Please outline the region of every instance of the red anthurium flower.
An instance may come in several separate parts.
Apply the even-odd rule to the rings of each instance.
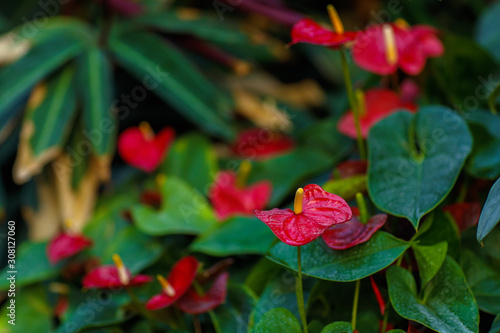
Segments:
[[[366,138],[371,127],[377,123],[378,121],[403,108],[412,111],[416,111],[416,105],[409,103],[403,103],[398,95],[392,90],[375,88],[367,91],[364,95],[364,104],[360,108],[360,118],[361,132],[363,137]],[[337,125],[339,132],[352,138],[357,138],[354,115],[350,109],[348,112],[341,117]]]
[[[196,276],[199,265],[198,260],[192,256],[188,256],[179,260],[172,269],[166,280],[162,275],[158,275],[158,279],[162,287],[162,293],[154,296],[146,303],[146,308],[149,310],[154,310],[166,307],[171,305],[183,296],[191,286]]]
[[[215,209],[218,219],[223,220],[235,214],[252,214],[255,209],[263,209],[270,199],[272,191],[272,184],[267,181],[261,181],[249,186],[244,186],[251,168],[250,162],[245,161],[241,163],[237,176],[235,173],[226,171],[219,172],[213,185],[209,193],[209,197]]]
[[[205,293],[201,294],[192,286],[183,297],[179,299],[176,305],[182,311],[191,314],[201,314],[212,310],[221,304],[225,302],[227,291],[227,284],[229,275],[226,271],[216,276],[209,290]]]
[[[49,243],[47,249],[47,253],[49,261],[53,264],[55,264],[64,259],[72,256],[92,246],[93,241],[80,234],[63,232],[58,235],[53,239]]]
[[[476,202],[464,202],[453,204],[443,207],[443,211],[448,212],[452,215],[461,232],[462,231],[478,224],[481,212],[481,207],[480,203]]]
[[[394,73],[398,67],[410,75],[417,75],[422,71],[428,57],[438,57],[442,55],[444,51],[443,45],[437,37],[437,30],[432,27],[421,25],[411,27],[403,20],[399,20],[394,23],[370,26],[363,32],[357,34],[353,49],[353,58],[356,64],[364,69],[377,74],[384,75]]]
[[[313,20],[306,18],[301,20],[294,24],[291,33],[292,40],[290,45],[303,42],[313,44],[326,46],[332,48],[337,48],[354,40],[357,34],[357,32],[345,31],[342,23],[335,9],[332,5],[328,5],[328,10],[331,21],[335,31],[331,31],[324,28]]]
[[[274,209],[267,211],[255,210],[254,213],[259,219],[268,225],[273,232],[280,240],[289,245],[296,246],[304,245],[314,240],[318,237],[330,226],[346,222],[350,220],[352,216],[352,211],[345,201],[337,195],[326,192],[319,185],[311,184],[297,190],[294,205],[294,210],[288,209]]]
[[[146,275],[138,275],[133,277],[128,269],[124,265],[119,255],[115,254],[114,253],[113,258],[115,265],[108,265],[95,268],[88,273],[83,279],[82,283],[84,287],[88,289],[95,288],[115,288],[133,286],[139,286],[150,282],[152,278]]]
[[[253,128],[244,131],[239,134],[237,139],[231,148],[232,152],[236,155],[250,159],[262,160],[282,154],[289,151],[294,148],[295,145],[292,139],[283,134],[260,128]]]
[[[347,249],[369,240],[372,235],[385,224],[387,218],[387,214],[378,214],[371,217],[366,224],[361,223],[359,219],[359,212],[357,207],[352,207],[353,215],[351,221],[337,225],[333,225],[324,232],[322,236],[326,244],[331,248],[337,250],[342,250]]]
[[[129,164],[144,171],[149,173],[155,170],[157,166],[161,163],[175,135],[174,129],[170,127],[164,128],[156,136],[147,123],[142,122],[139,127],[132,127],[125,130],[120,136],[118,140],[118,151],[123,160]]]

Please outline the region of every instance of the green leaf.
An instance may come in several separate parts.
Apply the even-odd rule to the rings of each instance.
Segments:
[[[291,333],[301,333],[302,331],[300,324],[296,317],[288,310],[283,308],[275,308],[265,313],[261,320],[257,324],[255,328],[255,333],[280,333],[284,332]]]
[[[498,179],[491,188],[486,201],[483,207],[478,224],[477,233],[477,241],[482,242],[483,240],[500,221],[500,179]]]
[[[285,197],[296,190],[305,181],[312,176],[331,167],[343,157],[343,155],[335,155],[327,154],[322,151],[313,148],[299,147],[290,153],[267,160],[253,163],[252,170],[249,177],[249,184],[261,180],[272,180],[273,184],[273,190],[269,206],[278,206]]]
[[[421,230],[416,240],[419,246],[430,246],[435,245],[441,242],[447,242],[447,254],[457,260],[459,256],[460,246],[461,248],[460,239],[460,235],[458,227],[449,213],[443,213],[439,208],[427,216],[424,225],[428,230]]]
[[[35,243],[28,241],[26,241],[19,245],[16,257],[16,262],[15,267],[17,272],[19,272],[16,276],[16,286],[17,288],[37,282],[46,280],[57,275],[62,266],[62,262],[52,266],[47,257],[46,252],[47,242]],[[0,273],[0,290],[6,290],[9,286],[9,281],[5,280],[12,274],[8,273],[10,270],[7,265]]]
[[[174,177],[167,177],[167,179],[161,188],[161,192],[163,200],[161,209],[157,211],[151,207],[143,205],[136,205],[132,207],[132,214],[134,221],[139,229],[144,232],[151,235],[184,234],[200,234],[213,228],[218,224],[216,220],[212,209],[204,196],[195,189],[191,187],[184,182]]]
[[[218,171],[217,156],[214,148],[208,140],[203,136],[197,133],[194,133],[183,136],[176,140],[169,152],[167,157],[162,165],[161,170],[168,175],[171,175],[183,180],[195,188],[201,193],[207,193],[209,187],[213,182]]]
[[[51,332],[53,311],[52,307],[48,304],[46,291],[42,285],[33,286],[28,288],[20,288],[16,283],[16,289],[15,296],[7,298],[7,303],[4,304],[1,311],[0,332],[5,333],[47,332]],[[14,306],[15,326],[9,323],[13,318],[9,316],[11,309],[6,308]],[[14,300],[13,305],[10,300]]]
[[[414,244],[412,247],[418,265],[421,285],[424,286],[436,275],[445,260],[448,246],[447,247],[447,242],[441,242],[436,244],[427,246]]]
[[[333,322],[335,323],[331,323],[322,329],[321,333],[351,333],[353,332],[351,324],[347,322]]]
[[[215,87],[212,82],[208,81],[179,51],[164,40],[149,33],[134,32],[110,39],[110,46],[119,63],[148,89],[152,91],[168,103],[172,104],[177,110],[204,130],[209,133],[229,140],[233,139],[235,134],[233,129],[228,122],[217,110],[224,110],[226,115],[229,108],[227,100]]]
[[[498,19],[500,16],[500,3],[494,2],[487,8],[479,18],[477,22],[475,37],[479,44],[486,48],[499,62],[500,60],[500,46],[499,48],[500,40],[500,23]]]
[[[275,237],[271,230],[266,225],[256,218],[242,217],[233,217],[222,224],[217,228],[209,231],[201,235],[190,247],[192,251],[200,252],[214,256],[225,256],[247,254],[265,254],[275,239]]]
[[[61,147],[67,139],[71,128],[71,120],[73,119],[76,109],[76,93],[74,83],[74,67],[68,66],[63,70],[47,81],[46,96],[40,105],[34,109],[28,110],[25,116],[24,122],[29,122],[34,128],[34,132],[30,139],[30,143],[32,151],[35,156],[39,156],[53,147]]]
[[[106,155],[111,156],[114,145],[114,134],[118,128],[114,117],[111,112],[112,108],[112,76],[111,65],[105,53],[97,47],[93,47],[78,58],[79,95],[82,97],[85,125],[85,135],[90,141],[94,147],[97,155]]]
[[[5,124],[11,115],[9,111],[14,108],[16,104],[23,100],[35,84],[64,63],[77,55],[83,51],[85,46],[85,42],[70,33],[64,34],[53,34],[42,43],[34,45],[25,56],[14,63],[0,70],[0,124]]]
[[[479,308],[484,311],[494,315],[500,313],[500,270],[491,267],[479,257],[469,250],[467,250],[462,253],[461,260],[461,264],[468,283],[475,297]]]
[[[491,112],[496,115],[498,112],[498,110],[496,108],[497,101],[499,96],[500,96],[500,83],[499,83],[490,94],[488,97],[488,105],[490,109]]]
[[[385,232],[379,231],[373,235],[369,241],[345,250],[334,250],[328,247],[321,238],[306,245],[302,246],[302,268],[303,274],[326,280],[347,282],[348,281],[355,281],[373,274],[383,269],[388,266],[404,253],[409,246],[408,243]],[[290,269],[297,270],[297,261],[296,248],[283,243],[279,243],[270,249],[269,254],[270,259]]]
[[[417,286],[412,274],[408,271],[396,266],[390,267],[387,271],[387,279],[390,299],[395,311],[404,318],[415,321],[441,333],[470,332],[478,332],[479,312],[472,293],[467,284],[463,273],[458,265],[451,258],[447,256],[441,268],[435,276],[424,288],[421,293],[417,295]]]
[[[368,187],[370,196],[377,207],[393,215],[404,217],[411,221],[416,230],[422,216],[432,210],[445,198],[452,188],[459,174],[464,162],[472,147],[472,139],[467,126],[463,120],[451,110],[445,107],[438,106],[422,107],[415,116],[407,112],[398,112],[382,120],[371,129],[368,140],[369,152]]]
[[[117,296],[112,293],[117,291],[116,290],[112,291],[108,290],[98,291],[93,290],[81,295],[83,296],[80,303],[75,306],[72,306],[68,311],[67,318],[58,328],[54,333],[75,333],[80,332],[84,329],[97,328],[114,324],[119,323],[125,320],[125,310],[120,307],[116,300]]]
[[[500,314],[496,316],[494,321],[489,331],[489,333],[499,333],[500,331]]]
[[[328,192],[337,194],[343,198],[348,201],[355,198],[356,193],[360,192],[362,193],[366,191],[367,185],[367,179],[366,175],[357,175],[346,178],[338,179],[334,179],[330,180],[324,184],[323,189]]]
[[[257,302],[257,298],[253,292],[247,287],[243,285],[229,285],[226,302],[215,309],[214,314],[218,324],[222,332],[247,332],[251,314]]]

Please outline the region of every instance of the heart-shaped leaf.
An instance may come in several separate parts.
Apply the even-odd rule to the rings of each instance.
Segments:
[[[284,332],[291,333],[301,333],[302,331],[300,324],[296,317],[288,310],[283,308],[275,308],[265,313],[261,320],[257,324],[254,331],[256,333],[280,333]]]
[[[409,247],[408,243],[385,232],[379,231],[367,242],[345,250],[334,250],[328,247],[322,239],[318,239],[308,244],[301,247],[302,263],[302,272],[307,275],[322,279],[333,281],[354,281],[368,276],[387,267],[399,257]],[[269,254],[270,259],[290,269],[297,270],[297,259],[296,248],[283,243],[279,243],[270,249]]]
[[[441,268],[431,281],[424,287],[420,294],[417,293],[417,285],[411,273],[403,268],[395,266],[391,267],[387,270],[387,280],[390,299],[396,312],[402,317],[422,324],[441,333],[454,333],[458,331],[462,333],[478,332],[479,316],[478,308],[473,295],[466,282],[465,277],[459,266],[451,258],[447,256]]]
[[[244,254],[265,254],[269,248],[275,237],[271,230],[263,223],[256,218],[240,217],[235,217],[226,221],[217,228],[201,235],[191,246],[191,250],[215,256],[226,256]]]
[[[467,126],[463,120],[451,110],[445,107],[436,106],[422,108],[415,116],[407,112],[399,112],[384,119],[375,125],[370,131],[368,140],[369,152],[368,189],[371,197],[376,206],[393,215],[404,217],[411,221],[416,229],[422,216],[436,207],[447,195],[453,186],[472,147],[472,139]]]
[[[448,246],[447,247],[447,242],[441,242],[436,244],[427,246],[421,245],[413,245],[412,248],[414,252],[416,260],[418,265],[421,285],[424,286],[432,279],[439,270],[444,261],[445,260]]]
[[[351,333],[353,332],[351,324],[347,322],[334,322],[324,327],[321,333]]]
[[[132,208],[132,216],[138,228],[145,233],[152,235],[183,234],[198,234],[206,231],[216,226],[217,222],[212,209],[203,195],[193,188],[184,182],[174,177],[168,177],[161,187],[161,193],[163,202],[159,212],[151,207],[143,205],[137,205]]]
[[[210,143],[205,137],[196,133],[192,133],[184,136],[176,140],[170,149],[167,157],[161,168],[162,172],[176,177],[185,181],[189,184],[197,189],[201,193],[206,194],[209,187],[213,182],[218,171],[217,158],[214,147]]]
[[[484,206],[483,207],[478,224],[477,233],[477,240],[482,243],[483,240],[500,221],[500,179],[498,179],[491,188]]]

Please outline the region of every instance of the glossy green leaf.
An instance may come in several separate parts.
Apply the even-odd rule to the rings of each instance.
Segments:
[[[275,239],[275,237],[271,230],[263,223],[255,217],[234,217],[221,224],[218,228],[211,230],[201,235],[190,247],[192,251],[200,252],[214,256],[225,256],[245,254],[265,254]]]
[[[498,179],[491,188],[486,201],[482,209],[477,229],[477,240],[482,243],[483,240],[500,221],[500,179]]]
[[[214,148],[208,140],[203,136],[199,134],[193,133],[184,136],[176,140],[169,152],[167,157],[162,165],[161,170],[168,175],[171,175],[183,180],[195,188],[201,193],[207,193],[210,185],[212,184],[218,171],[217,156]]]
[[[379,231],[373,235],[369,241],[345,250],[334,250],[328,247],[321,238],[306,245],[302,246],[302,270],[304,274],[318,278],[333,281],[355,281],[373,274],[385,268],[395,261],[409,247],[408,243],[385,232]],[[269,254],[270,259],[293,270],[297,270],[297,261],[296,248],[283,243],[279,243],[270,249]]]
[[[498,19],[500,16],[500,3],[494,1],[482,14],[479,18],[477,23],[475,35],[475,39],[484,47],[500,62],[500,23]]]
[[[499,333],[500,331],[500,314],[496,316],[494,321],[488,333]]]
[[[49,332],[51,332],[52,324],[53,309],[47,301],[47,293],[44,287],[40,285],[20,289],[16,286],[15,296],[7,298],[7,303],[2,306],[0,326],[0,332],[5,333]],[[6,307],[14,305],[14,318],[9,316],[11,310]],[[13,319],[14,325],[8,323]],[[14,303],[12,304],[10,300],[14,300]]]
[[[490,109],[490,110],[493,114],[497,114],[499,112],[498,111],[496,107],[497,101],[500,95],[500,82],[490,94],[488,98],[488,105]]]
[[[71,33],[61,34],[57,33],[40,43],[33,46],[26,55],[14,63],[6,67],[0,69],[0,124],[4,124],[11,115],[9,111],[27,95],[34,85],[68,60],[83,52],[85,45],[84,41],[80,40]]]
[[[419,246],[430,246],[435,245],[441,242],[447,242],[447,254],[456,260],[458,260],[460,248],[460,234],[458,228],[451,215],[443,213],[441,210],[437,209],[426,218],[426,225],[427,230],[420,230],[416,240]]]
[[[226,302],[215,309],[214,312],[218,325],[222,332],[247,332],[251,314],[257,302],[257,297],[249,288],[243,285],[229,285]]]
[[[447,195],[452,188],[472,147],[472,139],[467,126],[463,120],[451,110],[445,107],[438,106],[422,107],[415,116],[407,112],[398,112],[382,120],[371,129],[368,140],[369,154],[368,188],[370,196],[377,207],[393,215],[404,217],[411,221],[416,230],[421,217],[436,207]]]
[[[353,332],[351,324],[347,322],[334,322],[324,327],[324,329],[320,332],[323,333],[351,333]]]
[[[367,179],[366,175],[356,175],[347,178],[339,179],[334,179],[330,180],[324,184],[323,189],[328,192],[337,194],[343,198],[348,201],[355,198],[356,193],[361,192],[365,192],[367,187]]]
[[[290,153],[267,160],[253,163],[253,167],[249,179],[249,184],[261,180],[272,180],[273,184],[273,190],[269,206],[277,206],[288,195],[294,192],[298,187],[306,185],[302,183],[312,176],[331,167],[343,157],[343,154],[335,156],[313,148],[299,147]]]
[[[467,250],[462,253],[461,260],[461,265],[467,280],[467,282],[473,293],[480,309],[491,314],[496,314],[500,313],[500,270],[490,266],[479,257],[472,252]]]
[[[81,96],[82,100],[85,124],[85,135],[93,145],[97,155],[111,155],[114,144],[114,134],[117,129],[117,124],[112,112],[112,93],[113,87],[111,65],[105,53],[96,47],[90,49],[78,58],[79,95]]]
[[[47,258],[46,252],[47,242],[35,243],[27,241],[20,244],[18,244],[17,250],[15,267],[17,272],[16,279],[16,288],[17,288],[37,282],[46,280],[57,275],[62,266],[62,262],[56,265],[52,265]],[[5,279],[11,275],[9,267],[7,266],[0,272],[0,290],[7,290],[10,282]]]
[[[110,39],[110,46],[119,63],[148,89],[173,106],[186,117],[208,133],[227,139],[232,139],[235,133],[233,129],[220,112],[227,113],[229,105],[226,99],[215,87],[212,82],[208,81],[178,50],[159,37],[152,34],[137,33],[129,33]]]
[[[478,332],[479,314],[473,295],[466,282],[465,277],[459,266],[451,258],[447,257],[441,268],[435,276],[424,288],[420,294],[417,291],[417,285],[411,273],[403,268],[395,266],[391,267],[386,272],[390,299],[395,311],[404,318],[415,321],[441,333],[472,332]]]
[[[211,207],[204,196],[195,189],[179,179],[172,177],[168,177],[161,188],[161,193],[163,200],[161,208],[157,211],[151,207],[144,205],[134,205],[131,210],[134,221],[139,229],[144,232],[151,235],[184,234],[199,234],[209,230],[218,225],[213,211]]]
[[[74,117],[76,109],[76,94],[74,82],[74,67],[68,66],[62,71],[54,76],[47,82],[46,93],[46,97],[39,106],[34,109],[28,110],[25,116],[24,122],[30,122],[34,128],[34,132],[30,139],[31,148],[35,156],[40,156],[43,152],[55,147],[61,147],[65,142],[69,134],[71,127],[71,121]]]
[[[59,326],[55,333],[75,333],[80,332],[85,329],[97,328],[122,322],[125,318],[125,311],[116,301],[117,296],[111,290],[98,291],[92,290],[83,295],[80,303],[70,307],[66,316],[66,320]]]
[[[285,332],[290,333],[301,333],[302,331],[300,324],[296,317],[288,310],[283,308],[275,308],[265,313],[261,320],[257,324],[254,331],[256,333],[281,333]]]
[[[427,246],[414,244],[412,247],[418,265],[421,285],[424,286],[436,275],[445,260],[448,246],[447,247],[447,242],[441,242],[436,244]]]
[[[181,11],[165,11],[143,15],[134,20],[134,22],[140,24],[151,27],[164,32],[173,33],[179,33],[192,35],[204,40],[215,42],[228,44],[240,42],[250,42],[247,36],[241,32],[235,24],[228,22],[222,22],[214,15],[209,15],[205,13],[201,15],[188,19],[183,18]]]
[[[0,220],[4,220],[6,214],[7,202],[6,198],[6,194],[3,181],[0,176]]]

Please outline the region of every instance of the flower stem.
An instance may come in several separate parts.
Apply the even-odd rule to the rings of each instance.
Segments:
[[[222,333],[222,331],[220,327],[215,314],[214,311],[210,311],[208,312],[212,322],[214,329],[216,333]]]
[[[353,303],[352,315],[352,319],[351,323],[353,331],[355,331],[356,327],[356,323],[357,315],[358,304],[360,288],[360,281],[362,280],[357,280],[356,283],[354,296]]]
[[[390,309],[390,302],[389,302],[385,310],[383,320],[381,331],[381,333],[385,333],[387,329],[388,317]]]
[[[306,320],[306,313],[304,303],[303,291],[302,280],[301,254],[301,247],[297,246],[298,273],[298,275],[296,279],[296,294],[299,311],[301,319],[303,326],[303,331],[304,333],[308,333],[307,321]]]
[[[357,136],[357,143],[361,159],[366,161],[366,153],[362,136],[361,129],[360,121],[359,116],[360,118],[359,112],[355,98],[353,89],[345,51],[343,48],[340,48],[341,60],[344,79],[349,101],[354,117]]]

